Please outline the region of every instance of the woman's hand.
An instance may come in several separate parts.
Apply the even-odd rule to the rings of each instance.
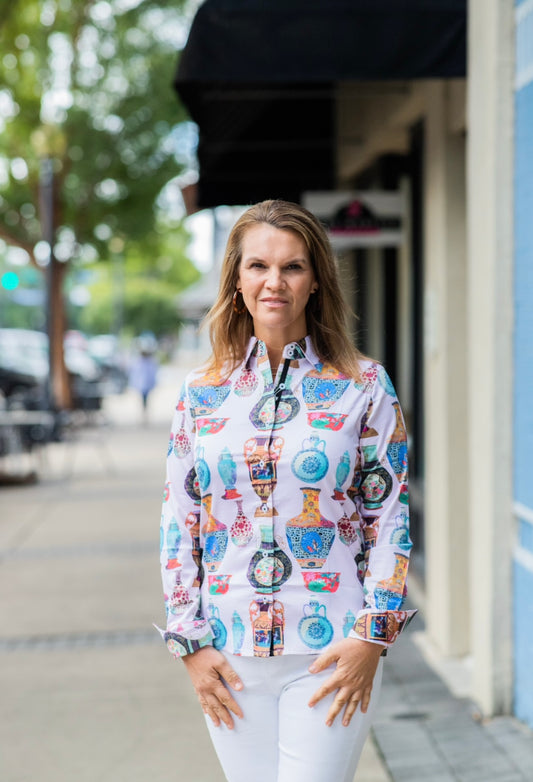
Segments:
[[[336,669],[312,697],[308,705],[312,707],[328,694],[337,691],[336,695],[327,715],[326,723],[329,727],[344,706],[343,725],[348,726],[359,704],[362,712],[366,713],[370,700],[373,681],[383,646],[365,641],[351,638],[347,638],[334,644],[318,657],[309,669],[312,674],[324,670],[336,662]]]
[[[241,690],[243,685],[237,674],[231,667],[222,653],[211,646],[206,646],[182,658],[192,682],[200,703],[205,714],[209,715],[216,727],[220,726],[221,720],[230,730],[235,726],[231,712],[240,718],[244,717],[242,711],[221,679],[221,677],[235,690]]]

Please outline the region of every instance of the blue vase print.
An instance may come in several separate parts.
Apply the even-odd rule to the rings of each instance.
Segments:
[[[297,453],[291,464],[291,468],[296,477],[303,482],[308,483],[315,483],[322,479],[326,474],[329,466],[329,461],[325,453],[325,440],[320,439],[318,435],[313,434],[309,438],[304,440],[302,444],[302,450]]]
[[[218,471],[226,490],[225,491],[221,499],[239,499],[242,495],[236,491],[236,485],[237,473],[236,464],[227,446],[225,447],[219,457],[218,464]]]
[[[221,375],[215,370],[193,381],[189,387],[189,396],[194,417],[211,415],[214,412],[221,406],[231,391],[231,385],[229,381],[224,381]]]
[[[219,608],[211,603],[208,606],[209,614],[208,621],[214,636],[213,645],[215,649],[219,650],[225,647],[227,639],[227,630],[220,618]]]
[[[355,622],[355,616],[349,608],[345,615],[343,625],[343,634],[345,638],[348,637],[349,632],[352,630]]]
[[[181,566],[177,558],[178,549],[181,539],[181,534],[176,519],[172,517],[167,533],[167,560],[166,569],[169,570],[174,569]]]
[[[305,404],[308,410],[313,410],[326,409],[332,406],[343,394],[350,384],[351,380],[330,365],[324,365],[320,370],[314,369],[305,375],[302,386]]]
[[[323,567],[332,545],[335,536],[336,524],[322,516],[319,509],[319,499],[320,489],[312,487],[302,487],[303,499],[303,508],[301,513],[286,524],[286,533],[291,551],[302,569],[318,569]]]
[[[234,610],[232,618],[232,626],[233,648],[233,654],[240,656],[244,640],[245,631],[245,627],[239,614]]]
[[[409,551],[412,547],[412,543],[409,536],[409,524],[408,515],[404,509],[400,514],[395,517],[395,528],[391,534],[390,539],[390,543],[405,551]]]
[[[329,644],[333,637],[334,631],[331,623],[326,616],[326,606],[316,601],[311,601],[303,607],[303,616],[300,620],[298,626],[298,632],[303,642],[309,647],[313,649],[320,649]]]
[[[345,451],[341,457],[337,466],[335,475],[336,485],[332,497],[334,499],[341,502],[346,499],[345,495],[342,488],[350,472],[350,459],[348,451]]]
[[[206,492],[211,480],[211,476],[209,468],[204,456],[204,447],[199,447],[196,452],[195,469],[200,489],[202,494]]]
[[[212,498],[212,494],[203,496],[202,503],[207,513],[208,519],[202,530],[204,536],[203,559],[209,572],[214,572],[218,569],[227,549],[228,539],[227,527],[213,516],[211,512]]]

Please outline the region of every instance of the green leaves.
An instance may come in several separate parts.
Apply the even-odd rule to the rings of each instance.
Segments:
[[[110,257],[110,242],[115,236],[154,248],[161,242],[157,227],[161,217],[158,198],[165,185],[182,170],[184,154],[173,141],[176,127],[187,118],[171,87],[179,44],[183,43],[187,22],[182,15],[180,2],[170,7],[150,1],[120,0],[12,0],[0,10],[0,117],[0,236],[30,251],[41,236],[38,218],[38,190],[40,158],[50,156],[55,160],[55,220],[58,231],[66,228],[74,235],[73,258],[81,256],[81,247],[91,245],[102,260]]]

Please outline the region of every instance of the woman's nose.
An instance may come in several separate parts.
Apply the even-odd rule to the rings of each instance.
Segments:
[[[282,275],[279,269],[272,267],[269,271],[266,283],[268,288],[274,289],[278,289],[283,287],[283,280]]]

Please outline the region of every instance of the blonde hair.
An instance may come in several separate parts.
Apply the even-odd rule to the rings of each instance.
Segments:
[[[348,309],[341,291],[338,269],[327,234],[318,219],[305,208],[297,204],[280,200],[266,200],[252,206],[238,219],[229,236],[223,261],[218,296],[206,318],[209,327],[212,355],[208,363],[208,369],[231,373],[243,359],[250,338],[253,334],[253,320],[247,309],[240,314],[234,311],[233,303],[242,255],[242,244],[244,235],[249,228],[258,224],[265,223],[278,229],[292,231],[302,239],[307,247],[318,288],[317,292],[310,296],[306,308],[306,325],[315,349],[321,361],[332,365],[341,372],[355,379],[359,378],[359,361],[363,356],[353,344],[347,329]]]

